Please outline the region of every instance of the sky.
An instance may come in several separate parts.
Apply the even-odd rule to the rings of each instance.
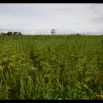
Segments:
[[[81,33],[92,34],[94,33],[99,34],[103,33],[103,3],[10,3],[12,4],[8,3],[0,4],[0,32],[14,31],[21,32],[23,33],[32,35],[33,34],[49,34],[51,33],[51,29],[55,29],[57,34],[72,33]]]

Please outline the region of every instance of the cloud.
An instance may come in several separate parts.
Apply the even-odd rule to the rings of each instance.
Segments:
[[[91,10],[98,16],[103,16],[103,4],[101,3],[102,4],[98,3],[96,4],[92,4],[91,6]]]
[[[91,32],[91,31],[93,32],[98,31],[98,33],[100,29],[98,29],[103,27],[103,20],[102,16],[103,14],[102,9],[103,11],[103,5],[99,4],[66,4],[68,3],[60,4],[52,4],[48,3],[46,4],[0,4],[0,27],[2,28],[9,29],[13,30],[11,29],[19,30],[23,32],[38,33],[44,32],[46,33],[50,33],[51,29],[54,28],[57,30],[57,33],[61,33],[78,32],[87,32],[85,31]]]
[[[99,17],[97,17],[90,20],[94,23],[97,23],[101,25],[102,24],[103,26],[103,16]]]

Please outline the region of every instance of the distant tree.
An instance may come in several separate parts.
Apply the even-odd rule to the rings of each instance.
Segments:
[[[0,35],[3,36],[8,35],[8,36],[12,35],[16,36],[14,35],[22,35],[22,33],[20,32],[12,32],[10,31],[6,33],[1,32]]]
[[[20,32],[18,32],[18,35],[22,35],[22,33]]]
[[[77,33],[76,35],[80,36],[82,34]]]
[[[2,36],[5,34],[1,32],[0,36],[1,35]]]
[[[56,30],[54,29],[52,29],[51,32],[52,35],[56,33]]]
[[[8,35],[8,36],[13,34],[11,33],[13,32],[8,31],[10,32],[7,32],[6,35]]]
[[[1,36],[5,36],[7,34],[2,32],[1,31]]]
[[[17,32],[13,32],[13,35],[18,35],[18,33]]]

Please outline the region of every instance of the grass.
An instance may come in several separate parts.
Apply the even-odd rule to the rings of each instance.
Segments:
[[[19,36],[0,36],[0,99],[45,99],[56,100],[61,99],[61,100],[65,99],[69,100],[78,99],[90,99],[88,100],[95,99],[103,99],[102,94],[103,96],[103,81],[102,83],[103,77],[103,37],[102,35],[98,36],[84,35],[55,35],[49,36],[51,35],[43,36],[45,35],[30,36],[26,36],[23,35]]]

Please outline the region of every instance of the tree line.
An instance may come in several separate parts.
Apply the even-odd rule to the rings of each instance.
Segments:
[[[22,35],[22,33],[20,32],[12,32],[2,33],[2,31],[0,35],[4,36],[9,35],[7,36],[12,36],[15,35],[13,36],[18,35]]]

